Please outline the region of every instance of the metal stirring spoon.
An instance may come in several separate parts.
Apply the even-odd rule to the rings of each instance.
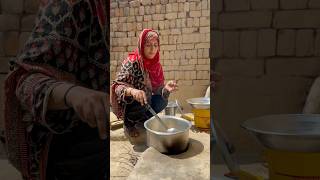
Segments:
[[[175,128],[168,128],[167,126],[163,121],[152,108],[149,104],[144,105],[146,106],[146,107],[152,114],[153,115],[157,118],[155,119],[158,119],[160,123],[163,127],[164,128],[165,128],[167,132],[172,133],[172,132],[176,132],[179,131]]]

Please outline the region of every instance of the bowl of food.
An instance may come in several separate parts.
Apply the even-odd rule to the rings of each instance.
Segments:
[[[266,147],[271,149],[287,151],[296,152],[320,152],[320,114],[279,114],[277,115],[269,115],[250,119],[244,122],[241,126],[247,130],[254,135],[255,135],[259,142]]]
[[[210,107],[210,98],[206,97],[202,97],[198,98],[193,98],[185,100],[193,107],[191,108],[198,109],[209,109]]]
[[[183,152],[187,149],[189,142],[189,130],[191,127],[191,123],[188,121],[178,117],[173,116],[169,116],[163,115],[165,116],[159,116],[165,123],[166,124],[168,128],[175,128],[175,131],[167,131],[163,129],[163,127],[159,121],[156,117],[153,117],[148,120],[144,123],[144,127],[146,128],[147,136],[147,145],[152,147],[159,151],[159,152],[167,154],[177,154]]]

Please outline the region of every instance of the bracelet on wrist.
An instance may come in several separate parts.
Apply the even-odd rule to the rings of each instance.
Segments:
[[[65,106],[70,108],[71,107],[68,103],[67,100],[67,96],[71,89],[77,86],[78,85],[72,85],[69,87],[68,88],[65,93],[64,96],[64,102]]]

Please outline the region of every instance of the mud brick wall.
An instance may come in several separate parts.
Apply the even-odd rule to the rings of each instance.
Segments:
[[[210,70],[209,47],[210,49],[210,0],[135,0],[131,1],[125,0],[111,0],[111,22],[110,26],[111,36],[111,81],[115,78],[116,73],[119,69],[123,60],[129,52],[137,48],[137,38],[140,32],[145,28],[151,28],[157,30],[160,34],[160,57],[163,67],[166,80],[177,80],[180,85],[180,90],[172,95],[171,98],[178,98],[184,107],[188,110],[190,110],[189,106],[185,101],[187,98],[204,96],[205,91],[209,84]]]
[[[38,0],[0,0],[0,129],[3,129],[3,113],[4,89],[3,91],[4,80],[8,71],[8,63],[10,59],[15,58],[18,52],[20,47],[24,45],[24,43],[27,39],[32,29],[34,24],[35,16],[38,10]]]
[[[247,132],[240,128],[240,124],[248,118],[269,114],[288,113],[301,113],[309,90],[314,80],[320,73],[320,0],[214,0],[211,7],[212,33],[212,52],[213,60],[217,63],[215,69],[224,75],[223,81],[218,85],[213,107],[216,120],[220,122],[237,149],[238,154],[245,159],[257,160],[257,153],[261,153],[261,148]]]

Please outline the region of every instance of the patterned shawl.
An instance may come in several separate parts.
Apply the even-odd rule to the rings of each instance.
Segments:
[[[112,109],[118,118],[123,119],[124,113],[125,104],[132,102],[132,98],[123,96],[127,87],[132,87],[136,89],[144,90],[149,98],[153,94],[160,94],[159,91],[161,91],[164,85],[164,76],[162,67],[160,61],[159,48],[153,59],[147,59],[144,54],[144,46],[147,41],[148,35],[151,32],[157,34],[157,39],[159,44],[159,36],[157,32],[153,30],[149,29],[144,29],[140,34],[138,41],[138,48],[133,52],[129,53],[128,57],[122,62],[121,70],[117,76],[111,87],[111,101]]]
[[[44,110],[41,108],[43,104],[34,104],[34,98],[40,96],[39,91],[31,88],[29,93],[31,97],[27,97],[27,105],[29,102],[31,106],[28,112],[21,105],[21,100],[16,95],[16,91],[20,84],[24,83],[25,78],[32,74],[40,73],[51,78],[56,82],[63,81],[80,84],[89,88],[109,93],[109,64],[109,23],[107,22],[109,15],[106,10],[109,9],[109,1],[103,0],[41,0],[35,26],[31,35],[24,47],[20,52],[15,61],[11,62],[11,72],[8,76],[5,82],[5,127],[6,143],[9,161],[19,170],[24,178],[29,180],[46,178],[46,167],[49,144],[53,133],[49,131],[44,137],[44,144],[41,144],[40,151],[36,154],[40,160],[39,165],[40,176],[35,176],[33,170],[32,159],[34,159],[31,148],[31,136],[30,121],[26,123],[26,117],[31,117],[31,124],[37,124],[41,120],[41,116]],[[40,84],[35,80],[32,85]],[[39,102],[44,103],[43,99]]]

